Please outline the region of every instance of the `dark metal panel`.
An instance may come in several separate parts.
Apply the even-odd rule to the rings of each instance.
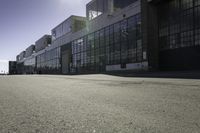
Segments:
[[[158,32],[157,9],[156,5],[150,3],[146,0],[141,0],[141,5],[142,23],[142,35],[143,33],[142,39],[143,41],[143,45],[147,47],[147,52],[149,65],[149,69],[152,70],[157,70],[159,65],[159,55],[158,50],[159,52],[158,39]]]
[[[199,62],[200,56],[200,46],[195,46],[193,47],[189,47],[181,48],[170,50],[161,51],[160,54],[160,66],[161,70],[200,70],[200,60]]]

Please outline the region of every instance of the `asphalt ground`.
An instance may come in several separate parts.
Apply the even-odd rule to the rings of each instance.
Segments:
[[[196,79],[150,78],[119,77],[99,74],[99,75],[64,76],[51,75],[15,76],[0,76],[0,133],[200,133],[200,80]]]

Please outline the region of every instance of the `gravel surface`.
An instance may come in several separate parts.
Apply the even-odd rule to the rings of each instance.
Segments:
[[[132,78],[128,78],[104,75],[100,75],[62,76],[39,75],[29,76],[0,76],[0,133],[88,133],[171,133],[200,133],[200,80],[184,79]]]

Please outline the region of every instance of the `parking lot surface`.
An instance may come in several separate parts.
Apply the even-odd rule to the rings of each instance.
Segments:
[[[139,78],[114,76],[99,74],[97,75],[65,76],[53,75],[36,75],[30,76],[26,75],[22,76],[0,76],[0,132],[3,133],[72,133],[145,133],[200,133],[200,80],[190,79],[152,78]]]

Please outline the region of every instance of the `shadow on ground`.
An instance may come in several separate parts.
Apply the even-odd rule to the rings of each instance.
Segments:
[[[161,71],[157,72],[159,71],[153,72],[134,72],[130,71],[128,72],[115,72],[117,73],[113,72],[107,73],[106,74],[115,76],[126,77],[133,77],[150,78],[173,78],[190,79],[200,79],[200,71]]]

